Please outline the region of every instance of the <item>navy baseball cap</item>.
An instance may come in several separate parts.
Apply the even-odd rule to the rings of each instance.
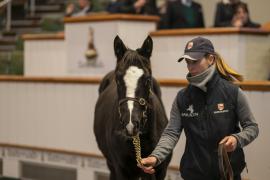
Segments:
[[[180,62],[184,59],[187,59],[194,60],[194,61],[202,59],[206,54],[215,54],[214,46],[213,45],[211,41],[205,38],[201,37],[197,37],[191,40],[187,43],[184,51],[184,55],[182,55],[178,61],[179,62]]]

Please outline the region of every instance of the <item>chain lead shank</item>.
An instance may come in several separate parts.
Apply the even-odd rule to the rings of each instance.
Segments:
[[[141,151],[140,138],[138,133],[137,135],[132,137],[133,139],[133,143],[135,150],[136,156],[136,160],[139,165],[143,165],[141,163],[141,158],[142,160],[141,155]]]

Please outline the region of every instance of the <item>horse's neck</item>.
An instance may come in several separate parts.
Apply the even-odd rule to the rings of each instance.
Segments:
[[[151,129],[150,134],[154,137],[158,137],[158,140],[163,130],[166,126],[168,121],[166,114],[165,109],[161,100],[155,93],[149,95],[149,101],[151,108],[149,108],[149,115],[150,113],[149,120],[149,129]]]
[[[100,84],[99,89],[99,94],[100,94],[110,85],[111,85],[115,78],[115,74],[114,71],[113,71],[109,72],[109,73],[105,75]]]
[[[153,93],[157,96],[160,101],[161,101],[161,90],[159,84],[155,78],[153,76],[152,79],[152,87],[151,88]]]

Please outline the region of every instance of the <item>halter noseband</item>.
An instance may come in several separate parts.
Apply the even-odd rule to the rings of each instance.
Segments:
[[[139,103],[140,106],[144,107],[144,109],[142,113],[142,118],[143,126],[141,127],[144,127],[146,123],[147,119],[147,111],[149,104],[144,98],[140,98],[136,97],[135,98],[131,97],[127,97],[122,99],[121,99],[118,104],[118,107],[119,115],[121,123],[122,123],[121,117],[121,115],[122,117],[120,108],[121,104],[122,104],[128,101],[131,101]]]

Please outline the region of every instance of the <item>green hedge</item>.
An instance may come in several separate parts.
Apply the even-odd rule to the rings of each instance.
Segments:
[[[15,51],[8,53],[1,53],[0,60],[0,74],[23,75],[23,51],[21,50],[15,50]]]
[[[0,177],[0,180],[22,180],[18,178],[4,177]]]
[[[62,20],[58,18],[44,18],[41,23],[41,28],[43,32],[52,32],[63,31],[64,29],[64,25],[63,20]]]

